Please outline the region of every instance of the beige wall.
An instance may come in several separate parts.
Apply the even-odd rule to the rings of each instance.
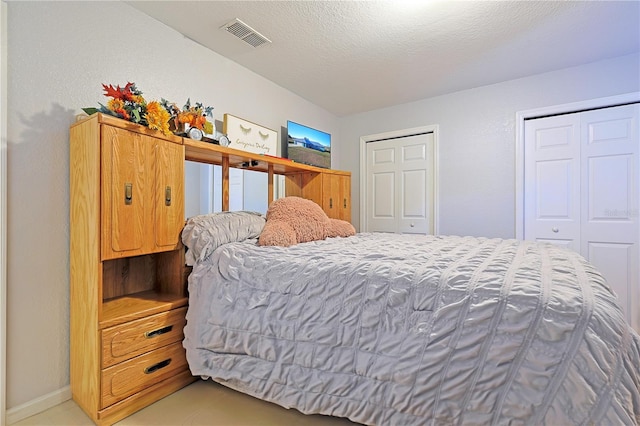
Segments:
[[[182,104],[188,98],[214,106],[217,120],[221,120],[224,113],[230,113],[278,130],[289,119],[313,125],[337,136],[337,117],[201,46],[125,4],[118,2],[8,2],[8,9],[8,253],[7,410],[64,388],[69,382],[69,237],[69,195],[68,128],[81,109],[104,101],[101,83],[125,85],[127,81],[135,81],[148,100],[166,98]],[[214,17],[211,28],[217,28]]]

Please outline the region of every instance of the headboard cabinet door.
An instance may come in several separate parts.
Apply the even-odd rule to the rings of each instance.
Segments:
[[[146,162],[150,151],[142,135],[109,126],[102,125],[101,129],[102,139],[102,180],[103,184],[102,199],[102,217],[103,245],[102,249],[103,259],[119,257],[132,252],[140,253],[150,249],[145,241],[145,233],[147,226],[147,222],[151,216],[151,207],[147,200],[150,189]]]
[[[103,183],[102,200],[102,259],[109,259],[178,249],[180,233],[184,222],[184,146],[150,136],[102,124],[102,179]]]
[[[351,222],[350,176],[348,175],[323,173],[322,196],[322,206],[329,217]]]
[[[312,200],[322,207],[325,212],[329,217],[348,221],[351,222],[351,175],[347,172],[341,172],[337,173],[332,171],[330,172],[304,172],[287,175],[285,182],[285,194],[288,196],[297,196]]]
[[[156,210],[155,215],[155,247],[164,248],[171,250],[177,248],[180,241],[180,235],[184,222],[184,146],[155,139],[154,145],[155,189],[155,196],[154,205]]]

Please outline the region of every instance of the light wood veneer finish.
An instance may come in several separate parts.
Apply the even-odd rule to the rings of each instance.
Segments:
[[[71,317],[70,372],[72,397],[96,424],[111,424],[196,380],[189,372],[182,343],[187,302],[186,280],[189,270],[185,265],[180,235],[184,222],[184,160],[222,165],[222,210],[229,210],[229,167],[267,172],[268,176],[268,200],[273,200],[273,175],[285,175],[286,193],[310,199],[321,205],[330,217],[350,220],[350,173],[314,167],[275,157],[264,156],[170,135],[166,136],[142,126],[102,114],[96,114],[70,127],[70,260]]]
[[[70,288],[71,310],[70,377],[73,398],[96,424],[110,424],[192,382],[181,343],[187,302],[184,267],[184,249],[179,238],[184,222],[184,148],[181,137],[165,136],[140,126],[99,113],[70,127]],[[171,331],[160,331],[170,326]]]

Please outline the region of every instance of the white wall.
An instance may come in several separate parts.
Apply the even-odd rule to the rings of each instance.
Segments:
[[[199,45],[123,3],[117,2],[8,2],[8,194],[7,270],[8,274],[7,387],[7,409],[11,409],[64,388],[69,382],[69,195],[68,128],[81,109],[105,101],[101,83],[125,85],[127,81],[135,82],[148,100],[166,98],[181,104],[188,98],[214,106],[216,119],[221,120],[224,113],[230,113],[275,129],[285,126],[288,119],[308,123],[337,135],[339,122],[335,116]]]
[[[338,156],[338,168],[352,171],[352,220],[357,229],[359,224],[359,153],[361,136],[429,125],[439,125],[439,132],[440,234],[451,234],[509,238],[515,238],[515,170],[516,112],[524,110],[634,92],[640,89],[640,57],[635,54],[581,66],[477,88],[342,118],[340,129],[341,142],[333,152]]]

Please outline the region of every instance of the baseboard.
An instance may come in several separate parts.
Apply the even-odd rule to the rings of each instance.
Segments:
[[[13,424],[28,417],[32,416],[55,406],[72,398],[71,390],[69,385],[68,385],[60,389],[15,407],[7,410],[6,417],[7,425]]]

